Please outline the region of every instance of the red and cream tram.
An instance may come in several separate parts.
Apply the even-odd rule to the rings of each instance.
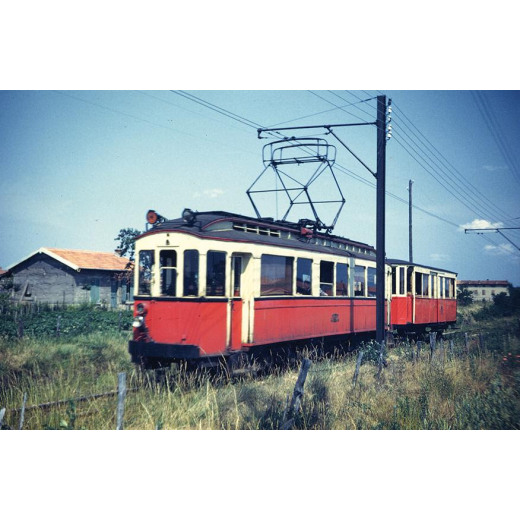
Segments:
[[[427,329],[441,331],[456,323],[457,304],[456,295],[456,273],[440,269],[398,260],[386,260],[392,266],[391,325],[399,333],[421,333]]]
[[[184,210],[183,218],[172,220],[160,219],[136,240],[134,334],[129,346],[133,361],[149,366],[181,360],[203,361],[209,364],[214,360],[249,352],[298,340],[376,332],[376,258],[374,248],[366,244],[315,231],[299,224],[254,218],[223,212],[195,212]],[[407,290],[418,291],[419,284],[412,275],[412,285],[400,285],[401,270],[407,281],[409,271],[423,274],[423,266],[387,263],[387,297],[408,302]],[[443,297],[437,298],[434,288],[430,299],[441,300],[435,311],[438,319],[440,304],[452,322],[455,303],[453,296],[455,274],[436,270],[428,275],[432,277],[431,287],[438,287],[441,279],[450,279],[448,293],[441,289]],[[412,296],[412,308],[408,315],[408,303],[396,303],[395,311],[400,320],[397,326],[423,323],[423,296]],[[392,328],[391,314],[394,310],[393,303],[386,306],[387,327]]]

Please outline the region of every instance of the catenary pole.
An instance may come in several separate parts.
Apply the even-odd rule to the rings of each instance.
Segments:
[[[409,180],[409,189],[408,187],[409,195],[409,261],[412,265],[413,261],[413,245],[412,222],[412,190],[413,180]]]
[[[376,124],[377,128],[377,190],[376,237],[376,341],[380,343],[385,340],[385,288],[386,284],[385,261],[385,196],[386,174],[386,120],[387,100],[386,96],[382,95],[377,97],[377,120]]]

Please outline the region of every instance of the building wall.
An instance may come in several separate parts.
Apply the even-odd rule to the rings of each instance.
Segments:
[[[16,266],[12,269],[14,286],[12,293],[13,298],[16,302],[20,301],[23,292],[26,288],[22,301],[27,302],[59,304],[104,303],[109,306],[118,305],[126,299],[121,288],[121,284],[114,279],[114,271],[98,270],[85,270],[77,271],[44,254],[35,256]]]
[[[489,301],[493,301],[493,296],[502,293],[508,293],[508,289],[502,285],[498,286],[488,285],[490,286],[474,285],[459,285],[457,289],[466,289],[472,292],[474,302]]]

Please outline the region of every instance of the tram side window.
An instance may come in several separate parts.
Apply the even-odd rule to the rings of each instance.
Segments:
[[[348,264],[336,263],[336,296],[348,296]]]
[[[449,296],[450,298],[454,298],[455,296],[455,280],[453,279],[448,279],[449,285]]]
[[[151,293],[152,272],[154,263],[154,250],[143,250],[139,252],[139,269],[138,290],[140,295],[150,295]]]
[[[413,280],[413,267],[408,267],[407,272],[407,296],[412,296],[412,292],[413,286],[412,284]]]
[[[333,284],[334,276],[333,278],[334,266],[334,262],[322,261],[320,263],[320,296],[333,296]]]
[[[422,274],[422,295],[424,296],[428,296],[429,292],[429,275],[427,274]]]
[[[396,271],[396,267],[392,267],[392,294],[397,294],[396,291],[396,279],[397,275]]]
[[[444,280],[444,284],[445,298],[449,298],[450,297],[449,288],[449,278],[445,278]]]
[[[297,279],[296,290],[297,294],[304,295],[312,295],[312,260],[306,259],[298,258],[297,263]]]
[[[415,293],[417,296],[421,296],[422,294],[422,273],[416,272],[415,275]]]
[[[439,277],[439,298],[444,298],[444,277],[440,276]]]
[[[177,264],[177,253],[173,250],[162,250],[160,253],[160,270],[161,290],[161,294],[168,296],[176,296]]]
[[[376,297],[376,268],[368,267],[367,279],[368,297]]]
[[[354,288],[355,296],[365,296],[365,271],[366,267],[357,265],[355,266],[354,283]]]
[[[271,255],[262,255],[261,262],[261,296],[292,295],[293,271],[294,258]]]
[[[183,292],[184,296],[198,296],[199,261],[199,252],[196,250],[186,250],[184,253],[184,269]]]
[[[400,268],[399,273],[400,273],[399,278],[399,294],[404,295],[405,295],[405,271],[404,267],[402,268]]]
[[[225,296],[225,279],[226,257],[226,253],[224,252],[209,251],[207,254],[207,266],[206,289],[206,296]]]

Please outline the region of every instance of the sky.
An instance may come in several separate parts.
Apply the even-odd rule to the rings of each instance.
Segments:
[[[4,269],[41,247],[50,247],[110,251],[118,245],[114,239],[121,228],[145,229],[145,213],[151,208],[168,218],[178,218],[185,207],[200,211],[220,210],[255,216],[246,191],[263,171],[262,147],[272,141],[258,139],[256,127],[331,124],[376,121],[375,96],[381,93],[392,99],[392,137],[387,143],[387,258],[408,259],[408,181],[413,179],[413,261],[458,272],[460,279],[505,279],[520,286],[520,251],[500,234],[464,234],[464,228],[520,226],[520,158],[513,146],[520,141],[520,93],[516,91],[332,91],[183,91],[226,111],[226,116],[174,91],[62,91],[0,91],[0,264]],[[338,149],[333,171],[346,201],[333,233],[375,246],[375,181],[371,173],[333,138],[320,129],[285,132],[290,136],[323,138]],[[374,172],[376,168],[376,131],[372,125],[337,129],[337,135]],[[337,191],[331,173],[325,173],[313,186],[316,199],[336,198]],[[262,200],[262,216],[281,217],[287,208],[282,197]],[[309,167],[287,166],[286,173],[301,179],[310,173]],[[520,248],[520,230],[509,230],[505,236]],[[328,224],[336,211],[323,208],[323,220]],[[271,170],[261,180],[274,185]],[[306,216],[303,206],[295,217]],[[498,144],[492,134],[501,135]]]

